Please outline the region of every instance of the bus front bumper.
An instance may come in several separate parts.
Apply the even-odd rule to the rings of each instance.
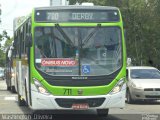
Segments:
[[[87,110],[88,109],[98,109],[115,108],[123,108],[125,105],[125,95],[126,91],[124,90],[123,90],[119,92],[111,95],[109,94],[105,95],[89,96],[61,96],[45,95],[40,93],[36,91],[32,91],[31,94],[32,92],[31,100],[32,98],[32,105],[30,107],[34,110],[69,110],[73,110],[73,104],[87,104],[88,106]]]

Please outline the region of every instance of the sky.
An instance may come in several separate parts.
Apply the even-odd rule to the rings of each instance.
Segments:
[[[6,30],[10,37],[11,36],[12,38],[13,34],[13,19],[17,17],[24,16],[28,15],[34,7],[49,6],[49,1],[51,0],[0,0],[0,4],[2,12],[1,16],[1,20],[2,22],[0,24],[0,32],[1,34],[3,30]]]

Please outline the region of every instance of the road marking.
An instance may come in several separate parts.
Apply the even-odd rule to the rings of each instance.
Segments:
[[[0,96],[7,96],[5,97],[10,96],[16,97],[18,95],[14,94],[16,95],[5,95],[8,93],[1,95]]]
[[[5,97],[4,100],[16,100],[16,98],[14,97]]]
[[[0,102],[0,105],[5,105],[9,103]]]

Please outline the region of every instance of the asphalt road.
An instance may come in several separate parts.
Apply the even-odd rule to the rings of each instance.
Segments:
[[[4,80],[0,80],[0,120],[45,120],[43,119],[50,120],[160,120],[160,101],[150,102],[139,102],[135,104],[126,104],[126,106],[124,109],[120,109],[114,108],[115,109],[110,109],[108,117],[99,117],[96,115],[96,111],[50,111],[34,111],[30,109],[27,107],[19,107],[17,103],[17,94],[14,94],[9,91],[6,90],[6,85]]]

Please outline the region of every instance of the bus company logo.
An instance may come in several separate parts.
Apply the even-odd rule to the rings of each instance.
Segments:
[[[77,61],[73,59],[67,59],[69,58],[64,59],[66,58],[62,59],[54,59],[46,58],[42,58],[41,63],[42,66],[76,66],[77,65]]]
[[[77,91],[78,95],[82,95],[83,94],[83,90],[81,89],[80,89]]]
[[[76,77],[72,77],[72,79],[88,79],[88,77],[75,76]]]

